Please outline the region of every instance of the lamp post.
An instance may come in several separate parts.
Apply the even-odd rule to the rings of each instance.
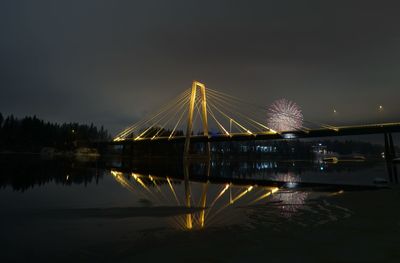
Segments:
[[[378,119],[380,123],[383,121],[383,115],[382,117],[384,110],[384,109],[382,105],[379,105],[378,108]]]

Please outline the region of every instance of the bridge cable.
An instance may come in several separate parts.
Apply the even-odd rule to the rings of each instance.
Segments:
[[[215,109],[221,114],[227,118],[228,120],[232,120],[236,125],[249,134],[252,134],[252,132],[248,129],[242,125],[237,121],[229,116],[223,112],[217,107],[212,103],[210,101],[210,105]]]
[[[155,118],[161,114],[166,110],[174,106],[178,102],[187,98],[188,94],[189,94],[189,90],[185,90],[185,91],[176,97],[176,98],[162,106],[162,108],[155,112],[151,113],[150,113],[144,118],[136,123],[125,129],[114,138],[120,138],[122,137],[123,138],[137,128],[143,125],[144,125]]]
[[[225,134],[224,133],[229,136],[230,136],[230,134],[223,126],[216,118],[214,114],[209,105],[207,105],[207,109],[210,114],[210,115],[215,121],[220,128],[220,129],[221,134]]]
[[[159,114],[152,119],[153,120],[148,120],[138,127],[139,128],[143,126],[145,124],[151,121],[152,121],[152,125],[149,127],[145,127],[146,130],[136,137],[136,139],[139,139],[143,136],[156,125],[160,122],[167,117],[168,117],[169,113],[177,109],[174,109],[185,103],[185,99],[183,97],[180,101],[168,109],[165,110]],[[155,118],[156,117],[158,117],[158,119],[154,120]]]
[[[182,107],[182,103],[183,105],[185,104],[185,100],[183,100],[176,105],[173,106],[175,107],[171,109],[167,109],[169,110],[163,112],[162,116],[149,127],[143,132],[138,136],[134,139],[136,140],[141,139],[142,135],[143,136],[149,131],[156,125],[159,123],[169,115],[168,113],[173,110],[177,110],[174,108],[179,107]]]
[[[270,128],[255,120],[254,119],[247,116],[234,109],[233,110],[233,106],[232,109],[228,109],[229,112],[238,114],[239,115],[246,120],[246,122],[257,129],[262,132],[266,132],[265,131],[264,129],[271,130],[269,131],[273,131],[274,130]],[[215,97],[211,97],[216,100],[217,100],[221,103],[226,104],[228,104],[228,102],[221,99],[222,98]],[[257,124],[259,126],[257,126],[253,124]],[[265,128],[263,129],[261,128]]]
[[[169,119],[165,122],[164,123],[159,130],[152,138],[152,139],[156,138],[158,134],[162,131],[163,131],[164,127],[166,127],[166,125],[180,113],[182,109],[186,106],[187,102],[182,102],[181,104],[175,111]]]
[[[266,110],[266,108],[262,106],[250,103],[240,99],[228,94],[213,90],[208,88],[208,93],[215,95],[213,96],[218,96],[219,98],[229,100],[232,102],[236,103],[241,102],[255,108]],[[330,129],[337,130],[337,127],[331,125],[320,123],[310,121],[306,120],[303,119],[303,123],[304,122],[317,125],[318,127],[322,127]],[[280,114],[288,116],[296,119],[296,116],[283,113]],[[310,128],[303,126],[306,130]]]
[[[185,98],[187,95],[189,91],[187,90],[178,96],[174,100],[169,102],[159,110],[157,111],[152,115],[151,114],[153,113],[147,114],[151,117],[153,117],[150,120],[161,113],[166,108],[170,107],[171,104],[172,106],[176,103],[175,102],[180,100],[180,98]],[[149,121],[149,119],[145,118],[141,120],[123,131],[123,132],[118,135],[120,136],[124,136],[128,133],[129,133],[133,130],[139,126],[143,125]]]

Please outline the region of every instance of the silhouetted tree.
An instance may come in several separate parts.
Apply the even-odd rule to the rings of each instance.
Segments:
[[[110,140],[110,136],[104,128],[98,129],[93,124],[89,125],[84,125],[76,123],[67,123],[61,124],[46,122],[37,118],[36,116],[30,117],[26,117],[22,119],[18,119],[11,115],[2,120],[3,125],[0,125],[0,150],[23,151],[29,151],[38,152],[44,147],[54,147],[60,149],[72,149],[79,146],[85,146],[98,141]]]

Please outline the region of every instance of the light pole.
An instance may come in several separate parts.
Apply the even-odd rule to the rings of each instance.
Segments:
[[[336,109],[337,108],[333,108],[333,117],[334,125],[338,125],[337,120],[338,118],[337,117],[338,113]]]
[[[382,117],[384,109],[382,105],[379,105],[378,108],[378,118],[379,122],[382,122],[383,116]]]

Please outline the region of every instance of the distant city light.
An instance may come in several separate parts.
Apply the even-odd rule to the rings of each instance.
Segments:
[[[303,115],[299,106],[295,103],[289,100],[283,98],[275,101],[269,108],[267,113],[268,119],[267,124],[268,122],[268,127],[274,130],[279,132],[284,131],[292,131],[301,129],[303,122]]]
[[[292,173],[280,173],[273,176],[272,180],[280,182],[285,182],[286,187],[292,188],[298,185],[299,182],[301,182],[301,178],[298,176]]]
[[[296,134],[290,133],[286,133],[282,134],[282,137],[285,139],[293,139],[297,138]]]
[[[287,184],[286,182],[286,187],[292,189],[297,187],[298,183],[292,182],[288,182]]]

